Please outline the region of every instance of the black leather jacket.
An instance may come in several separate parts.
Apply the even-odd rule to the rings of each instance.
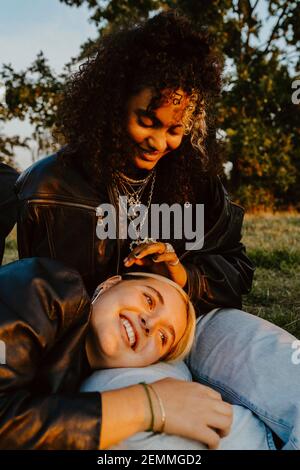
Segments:
[[[39,256],[48,257],[59,260],[79,271],[90,295],[98,284],[109,276],[125,271],[122,260],[129,251],[127,241],[112,239],[99,240],[96,235],[97,214],[96,207],[103,203],[113,203],[111,190],[104,185],[95,190],[83,176],[74,168],[62,168],[57,159],[57,155],[53,155],[38,162],[21,174],[16,184],[16,190],[19,201],[18,230],[18,245],[20,258]],[[243,208],[231,202],[227,193],[219,178],[210,177],[197,188],[198,199],[197,203],[205,203],[205,240],[202,250],[185,251],[184,240],[170,240],[188,273],[188,281],[185,288],[189,293],[196,306],[197,313],[205,313],[213,308],[222,306],[242,308],[242,294],[248,293],[252,283],[254,268],[246,254],[244,245],[240,241],[244,212]]]
[[[17,261],[0,268],[0,350],[1,354],[0,369],[0,449],[99,449],[101,421],[101,396],[98,392],[88,393],[81,393],[77,391],[82,380],[90,371],[86,358],[84,343],[91,307],[91,303],[80,276],[77,272],[56,261],[42,258]]]
[[[14,184],[19,175],[17,171],[7,165],[3,163],[0,163],[0,265],[2,262],[5,245],[5,239],[12,229],[15,224],[17,220],[17,199],[13,189],[14,188]]]

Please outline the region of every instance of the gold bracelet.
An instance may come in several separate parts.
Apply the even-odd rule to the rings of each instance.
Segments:
[[[154,415],[153,406],[149,390],[148,389],[150,386],[144,382],[141,382],[138,384],[142,385],[146,393],[148,400],[150,408],[151,416],[151,421],[149,429],[146,430],[146,432],[154,432]]]
[[[161,428],[157,431],[155,432],[163,433],[164,431],[166,419],[166,415],[162,401],[159,395],[155,389],[149,384],[148,383],[148,387],[152,390],[156,397],[159,403],[161,415],[161,422],[162,420]]]

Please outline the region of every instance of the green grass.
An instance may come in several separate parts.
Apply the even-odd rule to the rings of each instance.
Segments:
[[[10,262],[14,261],[18,259],[17,247],[16,232],[16,227],[14,227],[14,228],[7,238],[6,240],[5,249],[3,260],[2,264],[6,264]]]
[[[285,213],[277,215],[264,214],[256,215],[246,215],[243,232],[243,241],[247,248],[247,252],[257,267],[255,273],[253,287],[250,293],[244,297],[243,308],[247,311],[270,321],[284,328],[300,339],[300,215]],[[4,260],[4,264],[17,259],[16,235],[15,228],[7,239]]]
[[[250,294],[244,297],[243,308],[247,311],[266,319],[284,328],[300,339],[300,215],[287,214],[274,215],[265,214],[257,215],[246,215],[243,233],[243,241],[247,248],[247,252],[257,267],[255,273],[253,286]]]

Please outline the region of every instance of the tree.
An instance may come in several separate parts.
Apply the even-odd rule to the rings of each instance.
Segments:
[[[10,64],[3,64],[0,75],[3,86],[5,89],[5,103],[0,105],[0,120],[4,123],[13,119],[18,119],[23,121],[27,118],[34,127],[34,131],[31,138],[21,139],[19,136],[9,137],[0,134],[0,159],[13,165],[13,154],[16,147],[24,147],[31,150],[33,156],[36,151],[39,155],[47,151],[55,149],[57,145],[54,140],[50,131],[53,127],[56,108],[59,98],[63,83],[66,77],[66,72],[59,77],[57,77],[49,66],[42,52],[40,52],[35,60],[25,71],[15,72]],[[32,140],[35,144],[36,150],[32,147]]]
[[[300,57],[300,5],[298,1],[273,0],[182,0],[59,0],[71,7],[78,7],[84,4],[90,9],[90,21],[96,25],[100,35],[105,31],[111,30],[117,25],[131,23],[150,16],[161,9],[177,8],[191,18],[197,28],[206,27],[215,39],[215,47],[222,51],[231,66],[224,78],[226,86],[217,106],[218,126],[224,136],[227,159],[233,162],[233,168],[228,186],[236,199],[248,207],[255,205],[272,207],[296,205],[300,198],[299,129],[299,106],[291,102],[292,83],[299,73]],[[6,87],[6,119],[28,116],[35,126],[37,136],[44,142],[42,131],[50,129],[53,124],[53,113],[64,80],[73,65],[84,59],[93,49],[95,42],[89,39],[83,44],[77,57],[72,58],[61,76],[54,76],[41,52],[34,64],[24,72],[17,74],[9,66],[4,66],[0,75]],[[264,25],[258,12],[264,3],[268,6],[269,35],[262,42],[261,35]],[[47,137],[46,147],[54,143]]]

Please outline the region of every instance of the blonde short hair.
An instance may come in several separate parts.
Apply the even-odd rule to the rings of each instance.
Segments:
[[[187,293],[176,283],[170,279],[164,276],[153,273],[145,272],[130,272],[122,274],[122,280],[130,280],[130,276],[133,279],[137,279],[143,277],[149,278],[153,278],[161,282],[165,282],[174,287],[181,295],[186,304],[187,324],[186,328],[183,335],[176,345],[164,356],[159,360],[164,360],[170,362],[176,362],[181,361],[187,356],[191,349],[194,340],[196,324],[196,316],[194,307]]]

